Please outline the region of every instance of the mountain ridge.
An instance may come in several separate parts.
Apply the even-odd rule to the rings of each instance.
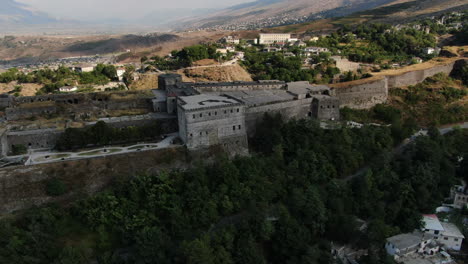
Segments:
[[[57,22],[60,20],[54,18],[43,12],[38,11],[29,6],[25,4],[19,3],[13,0],[3,0],[2,7],[0,10],[0,25],[4,25],[8,24],[12,25],[19,24],[45,24]]]

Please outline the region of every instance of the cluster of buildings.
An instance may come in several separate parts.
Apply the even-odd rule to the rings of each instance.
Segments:
[[[338,120],[340,116],[340,102],[338,98],[330,95],[330,88],[326,86],[313,86],[306,82],[287,83],[279,81],[236,82],[224,83],[183,83],[181,76],[176,74],[159,75],[159,90],[153,102],[155,111],[166,112],[170,114],[177,114],[180,137],[189,150],[193,150],[218,145],[228,149],[233,153],[242,153],[247,151],[247,137],[253,135],[257,124],[265,114],[281,113],[284,118],[315,118],[321,120]]]
[[[455,251],[460,251],[463,241],[465,237],[455,224],[444,221],[440,221],[437,215],[423,215],[422,222],[422,228],[411,233],[401,234],[388,238],[385,247],[387,253],[393,257],[399,263],[410,264],[414,263],[427,264],[433,264],[440,263],[444,264],[455,263],[448,252]]]

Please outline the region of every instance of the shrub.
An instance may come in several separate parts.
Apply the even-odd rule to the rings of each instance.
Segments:
[[[46,191],[47,195],[52,196],[59,196],[65,194],[67,191],[67,187],[60,179],[54,178],[50,180],[49,180],[46,185]]]
[[[25,154],[27,153],[27,149],[25,145],[19,144],[15,145],[13,145],[12,148],[12,154],[15,155],[20,155]]]

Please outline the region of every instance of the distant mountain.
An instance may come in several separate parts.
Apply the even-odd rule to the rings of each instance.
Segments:
[[[253,29],[283,25],[299,23],[325,17],[341,16],[364,10],[370,9],[396,1],[397,0],[259,0],[253,2],[237,5],[206,15],[182,21],[183,27],[190,28],[198,28],[243,29]]]
[[[2,0],[0,11],[0,25],[32,25],[53,23],[57,22],[57,20],[44,13],[35,10],[29,6],[19,3],[18,3],[13,0]]]

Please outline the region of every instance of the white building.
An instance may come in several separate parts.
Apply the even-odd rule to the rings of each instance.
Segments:
[[[276,47],[266,47],[261,51],[264,52],[279,52],[283,49]]]
[[[220,48],[216,49],[216,52],[224,55],[230,52],[235,52],[235,48],[233,47],[227,47],[225,48]]]
[[[310,55],[313,54],[317,55],[323,52],[329,52],[329,49],[328,48],[318,47],[306,47],[304,50],[305,53]]]
[[[467,186],[456,185],[458,186],[454,186],[451,190],[451,196],[454,200],[453,204],[455,208],[461,209],[465,207],[467,207],[468,201],[468,191],[466,187]]]
[[[230,44],[240,44],[240,39],[238,38],[232,37],[234,36],[227,36],[221,39],[222,44],[223,43]]]
[[[441,49],[440,48],[436,48],[428,47],[423,49],[423,53],[427,55],[436,55],[440,53]]]
[[[430,234],[434,236],[434,240],[443,245],[446,249],[460,251],[464,236],[455,224],[444,222],[440,222],[437,215],[423,215],[423,219],[424,227],[423,231],[427,234]]]
[[[59,88],[59,91],[62,92],[74,92],[78,90],[79,89],[75,86],[66,86]]]
[[[291,38],[291,34],[273,33],[264,34],[266,33],[262,34],[260,34],[259,39],[259,44],[266,44],[283,43],[290,42]]]
[[[123,80],[123,75],[124,75],[126,71],[125,68],[119,68],[115,71],[117,72],[117,76],[120,82],[121,81]]]
[[[401,234],[388,238],[385,247],[387,253],[397,259],[413,253],[423,253],[426,246],[430,244],[433,240],[434,236],[433,235],[417,231],[411,233]]]
[[[460,251],[463,240],[465,238],[464,236],[458,228],[457,226],[451,223],[442,222],[442,227],[443,225],[444,230],[438,240],[438,242],[439,242],[444,245],[447,249],[451,250]]]

